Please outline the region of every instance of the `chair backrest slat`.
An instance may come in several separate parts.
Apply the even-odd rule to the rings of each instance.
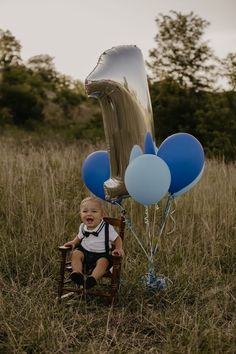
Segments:
[[[123,216],[120,217],[122,218],[118,218],[104,217],[103,219],[110,224],[115,227],[118,227],[119,231],[119,235],[123,240],[124,236],[125,222],[123,221],[125,221]]]

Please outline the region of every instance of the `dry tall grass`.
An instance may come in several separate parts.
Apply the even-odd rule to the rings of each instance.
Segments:
[[[48,144],[40,148],[19,146],[2,142],[0,146],[0,194],[1,198],[0,209],[1,250],[0,265],[1,306],[0,353],[64,353],[236,353],[236,286],[235,282],[236,254],[236,219],[235,214],[236,180],[236,166],[214,161],[207,161],[205,172],[200,182],[190,191],[176,200],[174,220],[170,219],[162,236],[159,240],[159,249],[156,259],[156,265],[158,272],[167,276],[173,281],[173,285],[166,290],[154,294],[147,292],[140,279],[146,271],[147,262],[141,250],[130,231],[127,231],[125,245],[126,257],[124,262],[121,291],[117,305],[113,307],[106,307],[100,299],[93,300],[77,298],[58,304],[56,300],[56,294],[58,270],[58,256],[57,247],[73,236],[79,227],[78,208],[79,202],[87,193],[81,179],[81,164],[87,154],[99,148],[92,146],[57,146]],[[145,243],[146,236],[144,220],[144,208],[128,199],[124,203],[133,226]],[[109,213],[115,215],[119,212],[116,206],[108,205]]]

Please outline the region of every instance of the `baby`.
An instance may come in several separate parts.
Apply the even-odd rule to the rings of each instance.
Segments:
[[[73,271],[70,276],[71,280],[77,284],[82,285],[87,289],[91,288],[96,285],[98,281],[112,265],[112,257],[110,253],[111,242],[114,242],[115,248],[111,254],[114,255],[123,256],[122,240],[113,227],[113,226],[107,223],[103,220],[104,214],[102,200],[95,197],[87,197],[80,203],[80,217],[82,222],[80,226],[78,235],[71,241],[64,244],[64,246],[72,248],[72,269]],[[85,282],[83,271],[84,264],[86,270],[93,268],[91,275],[87,277]]]

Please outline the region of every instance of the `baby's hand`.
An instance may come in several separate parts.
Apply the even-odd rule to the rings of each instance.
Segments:
[[[72,248],[72,251],[74,249],[75,245],[76,244],[72,241],[70,241],[66,243],[62,246]]]
[[[124,252],[123,249],[116,249],[118,248],[114,249],[112,252],[112,255],[116,256],[120,256],[123,257],[124,256]]]

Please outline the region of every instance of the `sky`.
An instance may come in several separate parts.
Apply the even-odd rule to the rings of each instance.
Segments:
[[[83,82],[96,65],[100,55],[106,50],[119,45],[136,45],[141,49],[144,59],[148,60],[148,51],[155,46],[154,38],[157,33],[157,27],[155,20],[159,13],[168,14],[171,9],[187,15],[190,11],[211,23],[205,31],[205,39],[218,57],[223,58],[230,52],[236,52],[236,0],[0,0],[0,28],[5,31],[9,29],[22,46],[21,54],[24,61],[35,55],[47,54],[53,57],[57,71]]]

